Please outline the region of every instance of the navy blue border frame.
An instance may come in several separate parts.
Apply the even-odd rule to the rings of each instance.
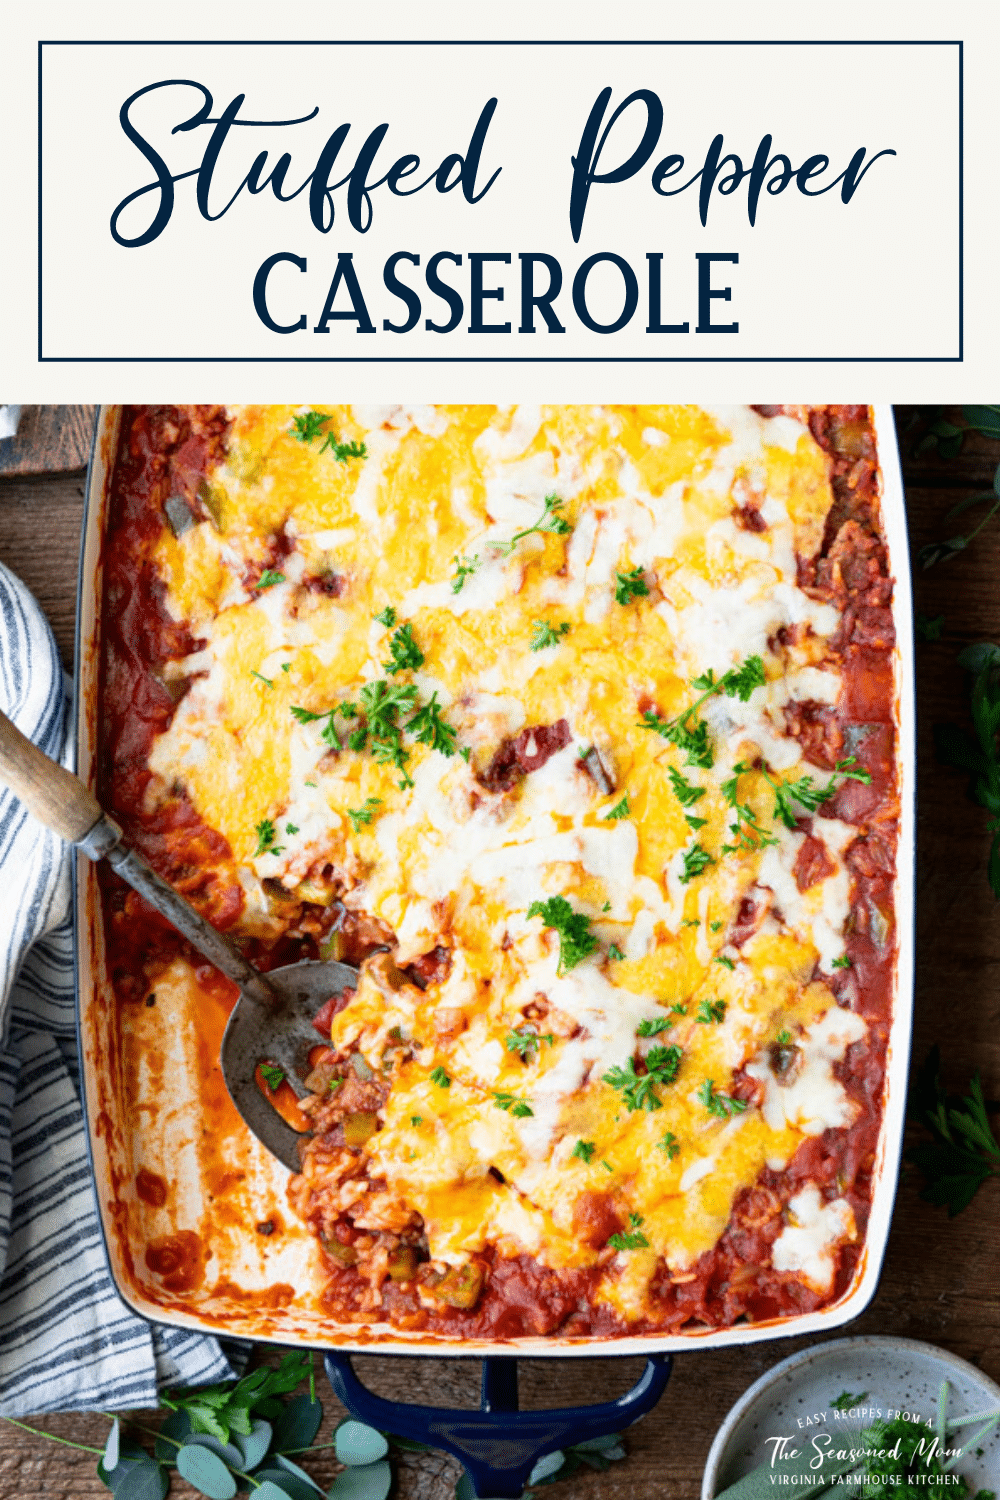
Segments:
[[[726,363],[731,364],[847,363],[882,364],[960,363],[964,361],[964,42],[960,39],[784,39],[762,38],[728,39],[600,39],[560,38],[538,39],[342,39],[338,40],[232,39],[39,39],[38,45],[38,363],[89,363],[348,364],[682,364]],[[43,48],[49,47],[112,46],[503,46],[842,46],[846,47],[951,46],[958,48],[958,354],[950,356],[694,356],[659,355],[639,356],[390,356],[307,355],[301,356],[45,356],[43,352],[43,267],[42,130]]]

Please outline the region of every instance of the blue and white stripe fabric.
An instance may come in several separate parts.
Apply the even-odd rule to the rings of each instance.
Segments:
[[[0,786],[0,1416],[89,1408],[124,1409],[155,1405],[158,1390],[166,1385],[196,1385],[227,1378],[235,1373],[217,1339],[149,1324],[126,1307],[112,1285],[104,1251],[85,1140],[76,1045],[68,848],[41,827],[5,788]],[[0,563],[0,706],[21,730],[48,754],[68,764],[71,735],[63,674],[50,628],[25,586]]]

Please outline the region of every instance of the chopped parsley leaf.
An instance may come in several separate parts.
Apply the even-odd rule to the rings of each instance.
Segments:
[[[775,815],[791,830],[796,829],[797,815],[791,804],[795,801],[808,812],[814,812],[833,797],[844,780],[851,779],[870,785],[871,775],[865,768],[856,766],[856,757],[851,756],[838,763],[826,787],[816,787],[812,775],[805,775],[794,781],[777,781],[766,769],[762,772],[775,793]]]
[[[649,1242],[638,1227],[643,1223],[643,1217],[636,1213],[629,1213],[629,1232],[612,1234],[607,1242],[608,1246],[619,1251],[631,1250],[641,1248],[648,1248]]]
[[[684,871],[680,878],[680,884],[687,884],[715,861],[697,841],[694,845],[684,851],[683,856]]]
[[[268,854],[278,855],[283,851],[281,847],[276,845],[275,841],[277,836],[275,825],[272,820],[264,819],[254,826],[258,839],[258,844],[253,856],[255,858]]]
[[[285,581],[285,575],[278,571],[268,569],[263,571],[255,586],[255,590],[264,590],[281,583]]]
[[[626,606],[633,598],[649,596],[649,589],[643,578],[643,569],[638,566],[628,572],[616,571],[616,579],[615,600],[619,605]]]
[[[735,971],[735,964],[733,960],[727,956],[723,955],[717,955],[713,961],[721,965],[731,971]]]
[[[290,823],[286,823],[286,833],[290,836],[294,836],[300,832],[299,827]]]
[[[728,1003],[722,1000],[711,1001],[706,999],[701,1001],[696,1017],[696,1023],[704,1025],[721,1023],[724,1019]]]
[[[629,799],[627,794],[622,797],[618,803],[607,812],[603,820],[606,821],[616,821],[624,819],[630,815]]]
[[[732,1118],[733,1114],[744,1112],[748,1106],[746,1102],[725,1094],[717,1092],[715,1082],[707,1078],[697,1092],[697,1098],[706,1108],[710,1115],[724,1119]]]
[[[441,1065],[434,1069],[430,1075],[430,1081],[439,1087],[445,1089],[450,1088],[451,1079],[445,1070]]]
[[[776,1039],[779,1046],[787,1046],[791,1043],[792,1039],[791,1033],[786,1029],[782,1029],[778,1034]]]
[[[581,913],[574,912],[569,902],[564,897],[556,895],[546,900],[533,902],[527,913],[528,920],[539,915],[546,926],[558,932],[560,946],[559,973],[563,974],[580,963],[598,948],[598,940],[590,931],[590,918]]]
[[[741,761],[734,766],[734,775],[722,785],[722,792],[736,816],[736,821],[730,825],[730,831],[734,836],[734,842],[722,846],[722,853],[755,852],[778,843],[778,839],[761,825],[751,805],[739,802],[738,789],[740,777],[754,769]]]
[[[611,910],[611,901],[606,901],[602,908],[602,912],[607,912]]]
[[[290,672],[291,668],[291,662],[285,662],[281,664],[281,669],[285,672]]]
[[[848,1393],[845,1389],[839,1396],[830,1401],[830,1406],[834,1409],[843,1412],[860,1405],[868,1396],[867,1391],[855,1394]]]
[[[571,523],[556,513],[562,508],[564,501],[553,493],[545,496],[543,514],[535,524],[516,533],[508,542],[496,544],[496,550],[504,556],[510,556],[519,541],[532,534],[546,532],[565,536],[571,533],[573,529]]]
[[[470,558],[456,555],[452,558],[457,571],[451,581],[451,591],[455,594],[461,592],[467,577],[473,574],[479,566],[479,559],[477,554]]]
[[[625,955],[618,947],[616,944],[610,944],[608,951],[609,958],[620,961],[624,959]]]
[[[703,827],[707,825],[708,820],[704,818],[699,817],[689,814],[685,814],[685,821],[689,827],[693,831],[697,832]]]
[[[525,1061],[530,1060],[534,1052],[538,1050],[541,1042],[545,1042],[550,1046],[554,1044],[554,1036],[550,1034],[541,1035],[526,1029],[509,1032],[505,1039],[505,1047],[508,1052],[516,1052]]]
[[[355,751],[359,751],[364,748],[367,738],[367,729],[363,727],[352,732],[348,737],[348,745],[351,750]]]
[[[605,1159],[601,1159],[601,1164],[609,1174],[613,1174],[613,1168]]]
[[[393,674],[406,670],[415,670],[424,664],[425,657],[413,638],[412,625],[408,623],[396,629],[390,641],[391,660],[382,664],[384,670]]]
[[[717,920],[709,923],[710,931],[714,933],[718,932],[722,928],[724,924],[722,920]]]
[[[711,669],[693,680],[693,686],[701,692],[699,698],[679,715],[667,721],[651,710],[645,711],[641,727],[652,730],[687,754],[686,765],[710,769],[714,763],[714,754],[708,739],[708,725],[701,719],[691,720],[705,699],[720,693],[747,701],[755,688],[766,682],[762,659],[756,655],[748,657],[738,668],[731,668],[718,679]]]
[[[414,1115],[410,1117],[410,1123],[412,1127],[417,1128],[422,1124],[422,1117],[418,1115]]]
[[[667,1018],[662,1016],[654,1019],[647,1019],[640,1022],[636,1034],[640,1037],[651,1037],[673,1027],[674,1023]]]
[[[528,1103],[514,1094],[507,1092],[496,1092],[493,1096],[494,1104],[500,1109],[517,1118],[524,1118],[533,1116],[533,1111]]]
[[[375,796],[369,796],[359,809],[346,809],[355,834],[359,832],[362,826],[370,825],[374,818],[376,809],[381,805],[381,799]]]
[[[670,1009],[672,1013],[680,1015],[687,1015],[687,1003],[678,1002],[671,1004]]]
[[[667,1131],[658,1143],[656,1148],[664,1152],[671,1161],[679,1154],[680,1146],[673,1132]]]
[[[458,753],[468,765],[470,761],[471,753],[471,748],[467,746],[458,747]]]
[[[365,443],[356,441],[338,442],[334,434],[330,432],[325,435],[324,441],[318,451],[322,453],[329,450],[338,462],[345,463],[350,459],[357,458],[365,459],[368,455]]]
[[[576,1143],[571,1153],[572,1157],[581,1160],[585,1163],[589,1164],[596,1149],[595,1142],[589,1142],[579,1139]]]
[[[312,711],[296,705],[290,705],[290,711],[293,717],[299,722],[305,724],[319,720],[336,711],[335,709],[318,712]]]
[[[418,710],[405,726],[407,730],[413,734],[418,742],[438,751],[447,757],[453,756],[456,752],[456,730],[442,719],[435,689],[430,701]]]
[[[686,778],[672,765],[668,770],[668,775],[675,795],[683,807],[690,807],[705,795],[705,788],[695,786],[687,781]]]
[[[284,1081],[285,1073],[283,1069],[275,1065],[267,1063],[262,1063],[259,1070],[268,1087],[272,1092],[277,1090],[280,1084]]]
[[[397,614],[396,609],[392,606],[388,606],[382,611],[372,617],[379,623],[390,629],[395,626],[397,619]]]
[[[265,685],[269,688],[273,688],[274,684],[272,679],[267,678],[267,677],[252,669],[250,675]]]
[[[645,1058],[646,1071],[643,1075],[636,1072],[634,1058],[628,1058],[624,1067],[616,1066],[603,1075],[603,1081],[621,1092],[623,1100],[629,1112],[644,1109],[651,1112],[662,1107],[662,1101],[655,1091],[656,1084],[665,1085],[672,1083],[677,1075],[683,1055],[680,1047],[672,1045],[652,1047]]]
[[[562,622],[554,628],[548,621],[538,619],[533,621],[530,648],[532,652],[557,646],[562,638],[570,632],[570,623]]]
[[[700,926],[700,919],[683,919],[681,925],[683,928],[696,928]]]
[[[852,967],[852,960],[845,954],[833,959],[831,967],[835,969],[848,969]]]
[[[322,434],[322,428],[331,420],[330,415],[311,410],[303,415],[298,415],[291,420],[294,431],[294,435],[301,443],[310,443]]]

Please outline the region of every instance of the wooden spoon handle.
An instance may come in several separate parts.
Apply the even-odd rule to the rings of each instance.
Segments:
[[[102,811],[97,801],[79,778],[52,760],[37,747],[0,710],[0,778],[38,820],[66,842],[80,843],[102,818]]]

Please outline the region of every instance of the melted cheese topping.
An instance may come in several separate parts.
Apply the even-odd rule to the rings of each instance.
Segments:
[[[779,841],[761,852],[724,853],[734,815],[722,789],[737,763],[764,760],[773,777],[826,776],[805,765],[782,712],[792,700],[836,704],[841,682],[828,643],[840,616],[798,589],[796,556],[816,550],[832,499],[825,458],[805,426],[743,407],[330,407],[328,430],[366,446],[366,458],[343,461],[294,435],[295,407],[234,407],[229,457],[202,492],[211,518],[158,544],[168,606],[205,644],[172,670],[190,684],[150,760],[162,788],[182,784],[198,812],[230,841],[247,895],[241,930],[267,936],[283,898],[331,902],[336,886],[349,906],[375,915],[396,932],[399,965],[441,944],[453,953],[449,977],[427,991],[383,989],[369,973],[332,1028],[335,1047],[358,1047],[377,1071],[395,1057],[381,1128],[367,1145],[372,1176],[423,1218],[433,1257],[458,1262],[488,1244],[559,1266],[592,1265],[601,1251],[578,1233],[583,1194],[609,1194],[622,1222],[635,1214],[648,1245],[617,1254],[598,1291],[627,1318],[639,1317],[658,1256],[681,1272],[718,1241],[737,1193],[822,1129],[850,1124],[854,1108],[832,1069],[867,1029],[860,1017],[837,1008],[822,976],[843,953],[851,886],[843,855],[854,829],[817,817],[831,873],[800,892],[794,870],[804,836],[775,823],[772,794],[760,773],[743,775],[739,792]],[[444,755],[404,735],[409,777],[345,742],[357,719],[315,720],[300,723],[292,707],[323,714],[385,677],[437,701],[463,755]],[[711,696],[701,709],[715,753],[711,769],[688,767],[681,751],[639,723],[648,706],[667,719],[693,702],[692,677],[733,667],[758,654],[768,680],[748,698]],[[773,1262],[818,1287],[832,1275],[832,1247],[853,1234],[853,1221],[805,1188]],[[572,740],[508,792],[490,793],[479,778],[504,739],[564,719]],[[633,1109],[604,1076],[659,1045],[683,1049],[677,1078],[653,1092],[658,1107]],[[561,973],[557,937],[527,910],[557,894],[590,920],[598,951]],[[741,949],[728,936],[750,887],[774,893],[767,918]],[[761,1087],[761,1108],[706,1108],[706,1084],[724,1098],[742,1067]],[[391,635],[406,623],[425,659],[417,670],[387,675]],[[767,1060],[777,1035],[787,1031],[799,1048],[797,1065],[778,1077]],[[603,794],[580,759],[597,748],[615,789]],[[532,531],[552,494],[571,529]],[[568,628],[552,647],[530,649],[537,620]],[[647,593],[618,603],[619,576],[638,568]],[[697,838],[713,862],[688,879],[683,856]],[[687,809],[676,799],[671,768],[704,793]],[[505,1040],[516,1028],[540,1036],[523,1059]],[[725,1002],[721,1020],[698,1022],[702,1002]],[[745,506],[759,510],[763,531],[738,525]],[[531,1113],[498,1108],[495,1095],[513,1094]],[[671,1024],[647,1040],[638,1029],[654,1020]],[[282,580],[254,589],[262,565]],[[393,628],[376,620],[389,606],[398,614]],[[474,568],[457,588],[456,561]],[[693,835],[684,814],[706,819]],[[625,795],[627,816],[608,816]]]

